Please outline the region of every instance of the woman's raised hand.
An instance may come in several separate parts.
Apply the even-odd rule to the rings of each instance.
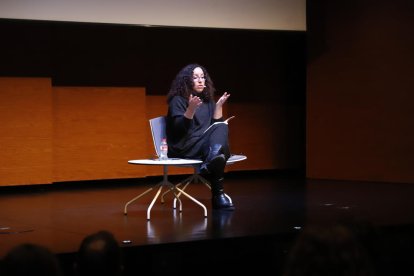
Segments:
[[[224,92],[224,93],[219,99],[216,104],[216,106],[221,107],[227,100],[230,96],[230,94],[226,92]]]
[[[184,114],[184,116],[190,119],[192,119],[194,115],[197,108],[202,104],[202,100],[197,96],[190,95],[189,97],[187,110],[186,111]]]
[[[189,105],[188,107],[190,110],[195,112],[196,109],[202,104],[202,100],[197,96],[190,95],[189,98]]]

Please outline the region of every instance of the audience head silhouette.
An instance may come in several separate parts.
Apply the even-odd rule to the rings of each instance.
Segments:
[[[40,275],[57,276],[63,275],[58,259],[48,248],[38,245],[29,243],[25,243],[12,248],[4,257],[2,263],[1,275],[8,276]]]
[[[339,225],[311,226],[307,227],[299,235],[293,246],[287,259],[284,276],[299,276],[308,275],[329,276],[333,275],[340,276],[363,276],[374,275],[370,256],[365,248],[350,228],[343,225]]]
[[[76,275],[81,276],[85,275],[92,276],[90,275],[102,276],[109,275],[107,276],[122,275],[123,267],[121,249],[112,233],[105,231],[100,231],[85,237],[82,242],[78,251],[77,260],[75,264],[75,269]]]

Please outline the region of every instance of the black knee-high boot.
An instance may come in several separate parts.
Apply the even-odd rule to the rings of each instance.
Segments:
[[[217,175],[221,170],[224,171],[224,167],[226,162],[224,153],[223,155],[222,152],[222,146],[219,144],[214,144],[211,148],[210,146],[209,152],[204,162],[201,166],[201,172],[204,173],[209,173]]]
[[[211,182],[212,200],[212,205],[213,209],[220,210],[226,210],[230,211],[234,210],[234,206],[226,196],[224,193],[223,186],[223,177],[217,178],[216,179],[213,175],[212,178]]]
[[[226,158],[221,145],[220,144],[216,144],[211,147],[208,155],[204,163],[201,168],[201,172],[205,174],[209,181],[211,185],[212,199],[212,205],[213,209],[226,210],[234,210],[234,206],[226,196],[225,196],[223,188],[223,180],[224,170],[226,163]]]

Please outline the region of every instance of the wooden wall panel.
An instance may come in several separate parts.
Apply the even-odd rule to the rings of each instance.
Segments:
[[[146,175],[146,168],[142,166],[132,166],[126,162],[131,159],[136,159],[140,156],[146,156],[147,138],[146,134],[147,126],[146,111],[145,88],[110,88],[88,87],[55,87],[53,91],[54,113],[54,168],[54,181],[92,180],[101,179],[128,178],[141,177]]]
[[[58,182],[109,179],[136,178],[162,175],[162,166],[147,166],[131,165],[126,162],[132,159],[154,158],[155,153],[149,123],[150,118],[167,114],[167,106],[165,96],[147,95],[144,88],[89,87],[51,87],[51,79],[33,78],[0,78],[0,86],[2,90],[0,109],[1,113],[0,140],[3,153],[0,158],[1,185],[44,184]],[[289,143],[287,121],[290,120],[288,108],[270,103],[229,103],[225,109],[225,117],[236,115],[229,125],[231,152],[237,154],[247,154],[248,160],[227,167],[225,171],[275,169],[289,169],[292,165],[289,160]],[[170,175],[182,174],[187,175],[193,173],[193,169],[188,167],[176,167],[169,170]]]
[[[51,80],[47,78],[12,78],[0,77],[0,146],[1,150],[0,161],[0,186],[42,184],[52,183],[52,105]]]
[[[235,154],[242,154],[246,155],[248,159],[228,167],[228,170],[241,170],[284,169],[289,167],[285,160],[285,151],[287,134],[285,129],[286,113],[285,107],[276,105],[271,103],[266,104],[262,103],[230,103],[228,116],[237,116],[229,122],[229,135],[231,152]]]

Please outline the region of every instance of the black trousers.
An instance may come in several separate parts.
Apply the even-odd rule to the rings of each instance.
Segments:
[[[228,129],[228,125],[223,123],[224,124],[219,124],[215,125],[209,129],[206,133],[204,133],[202,149],[203,153],[203,158],[201,159],[205,160],[210,150],[210,148],[212,148],[216,145],[220,145],[221,149],[225,156],[226,160],[230,157],[230,149],[228,139],[228,135],[229,131]]]
[[[199,139],[187,152],[179,154],[173,152],[169,152],[169,157],[173,157],[192,159],[200,159],[204,161],[207,157],[210,150],[215,145],[220,145],[225,156],[226,160],[230,157],[230,149],[228,139],[228,134],[229,132],[228,125],[223,123],[214,125],[206,132],[202,135]]]

